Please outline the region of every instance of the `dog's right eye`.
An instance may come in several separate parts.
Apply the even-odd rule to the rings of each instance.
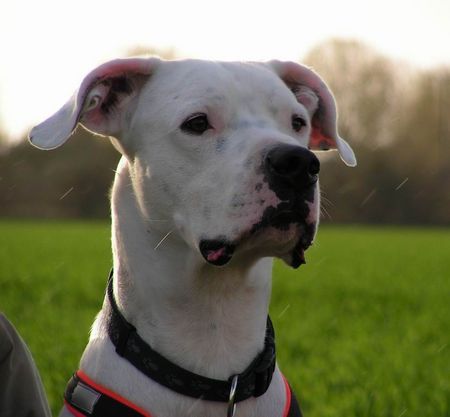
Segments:
[[[202,135],[206,131],[212,127],[209,122],[207,115],[202,113],[200,113],[191,116],[184,121],[181,126],[181,130],[187,133],[195,135]]]

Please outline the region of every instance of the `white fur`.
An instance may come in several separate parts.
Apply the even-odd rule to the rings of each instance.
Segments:
[[[112,243],[114,263],[114,293],[119,307],[127,319],[136,326],[140,335],[158,352],[186,369],[212,378],[225,379],[244,370],[263,347],[271,287],[272,256],[288,257],[301,233],[294,225],[284,232],[271,228],[253,236],[247,235],[267,208],[276,206],[280,201],[264,180],[261,166],[265,152],[274,145],[287,144],[307,147],[311,130],[311,119],[319,100],[310,89],[301,91],[302,100],[298,100],[271,66],[248,63],[216,63],[197,61],[153,62],[145,70],[152,75],[144,80],[140,72],[136,91],[119,103],[116,113],[98,124],[91,113],[108,94],[107,84],[95,85],[84,83],[92,91],[80,91],[78,96],[87,97],[87,103],[77,102],[80,113],[71,116],[69,126],[58,126],[69,112],[68,106],[32,132],[30,138],[38,146],[51,148],[63,142],[75,121],[80,121],[97,133],[115,136],[113,142],[123,155],[117,171],[112,193]],[[93,379],[150,412],[155,417],[214,417],[226,415],[226,404],[195,400],[175,393],[149,379],[116,354],[105,329],[105,318],[101,310],[93,326],[89,342],[81,360],[81,368]],[[266,395],[237,404],[236,417],[281,417],[285,399],[284,384],[278,368]],[[239,243],[231,262],[224,267],[211,266],[204,261],[197,247],[201,239],[214,239],[218,235]],[[207,113],[214,128],[199,136],[186,134],[179,127],[187,117],[198,112]],[[317,185],[307,222],[318,225],[319,193]],[[308,120],[308,126],[298,133],[292,131],[291,118],[294,113]],[[40,133],[58,130],[50,144]],[[95,70],[89,77],[95,79]],[[64,408],[61,415],[68,415]]]

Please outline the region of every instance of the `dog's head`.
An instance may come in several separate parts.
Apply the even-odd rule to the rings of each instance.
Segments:
[[[317,74],[305,67],[294,63],[274,61],[267,63],[222,63],[191,60],[181,61],[162,61],[158,59],[133,58],[112,61],[97,68],[84,79],[77,94],[54,115],[31,131],[29,140],[39,148],[52,149],[61,145],[70,137],[78,123],[98,134],[112,137],[112,141],[126,159],[132,176],[132,184],[142,216],[147,219],[165,218],[178,237],[197,250],[209,264],[226,265],[232,258],[251,259],[267,256],[278,256],[296,268],[304,261],[304,252],[313,242],[319,219],[319,161],[311,150],[337,149],[346,165],[354,166],[356,161],[350,146],[337,134],[335,101],[329,89]]]

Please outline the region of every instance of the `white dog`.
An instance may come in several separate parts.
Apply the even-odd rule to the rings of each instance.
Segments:
[[[304,262],[304,253],[313,241],[319,219],[318,159],[310,150],[337,149],[346,165],[356,166],[354,154],[349,145],[337,135],[335,102],[331,92],[317,74],[305,67],[294,63],[274,61],[267,63],[231,63],[190,60],[164,61],[154,58],[132,58],[108,62],[94,70],[84,79],[77,94],[55,114],[32,130],[29,140],[41,149],[52,149],[64,144],[79,123],[97,134],[108,136],[122,155],[112,190],[112,243],[114,267],[104,305],[95,322],[77,374],[68,385],[62,416],[91,416],[216,417],[220,416],[261,417],[300,415],[287,383],[275,363],[273,336],[268,310],[271,288],[272,257],[278,257],[295,268]]]

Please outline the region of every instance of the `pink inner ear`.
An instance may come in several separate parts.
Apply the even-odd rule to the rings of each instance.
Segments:
[[[313,126],[312,128],[310,140],[309,144],[309,148],[315,150],[323,150],[323,151],[332,149],[336,148],[336,142],[328,136],[324,135],[319,127]]]
[[[37,147],[43,149],[53,149],[63,144],[72,134],[82,116],[82,112],[87,98],[91,90],[95,88],[103,88],[101,84],[103,80],[112,77],[122,76],[126,74],[130,74],[149,75],[160,60],[156,58],[129,58],[127,59],[119,59],[108,62],[91,71],[84,79],[76,95],[71,98],[64,106],[53,115],[38,125],[33,128],[29,135],[31,143]],[[96,112],[96,106],[89,108],[89,103],[87,109],[87,113],[91,112],[86,118],[90,117],[88,128],[100,134],[111,135],[111,125],[102,126],[100,114],[98,110]],[[104,94],[99,94],[100,100],[105,97]]]
[[[126,96],[131,96],[131,88],[119,87],[113,82],[123,77],[124,83],[128,83],[127,78],[131,79],[135,76],[140,75],[149,75],[157,61],[156,59],[136,58],[131,58],[127,59],[119,59],[105,63],[87,75],[82,83],[77,96],[77,122],[81,122],[88,129],[96,133],[104,135],[117,135],[120,130],[120,117],[117,117],[121,110],[121,104],[125,103]],[[90,106],[90,101],[95,97],[97,100],[95,106]],[[114,109],[118,111],[111,112],[107,109],[112,106],[114,102]]]
[[[299,64],[292,62],[288,62],[272,61],[281,77],[292,90],[299,89],[296,95],[300,102],[306,98],[301,96],[309,91],[313,93],[319,102],[309,104],[315,104],[312,119],[313,128],[311,133],[310,148],[315,150],[336,149],[338,137],[336,121],[337,121],[336,107],[333,95],[323,80],[311,69]],[[307,107],[307,100],[303,104]]]
[[[92,125],[95,126],[99,126],[102,124],[104,116],[101,113],[99,108],[95,108],[97,109],[92,110],[85,114],[83,116],[80,121],[88,126]]]
[[[157,60],[156,59],[136,58],[129,58],[127,59],[117,59],[101,65],[87,75],[81,85],[77,97],[77,103],[78,111],[80,112],[87,96],[92,87],[104,80],[108,78],[117,77],[128,73],[141,74],[146,75],[150,74]]]
[[[318,107],[319,101],[318,97],[312,90],[305,86],[296,86],[292,90],[298,101],[300,103],[304,105],[308,111],[310,115],[314,114]]]

